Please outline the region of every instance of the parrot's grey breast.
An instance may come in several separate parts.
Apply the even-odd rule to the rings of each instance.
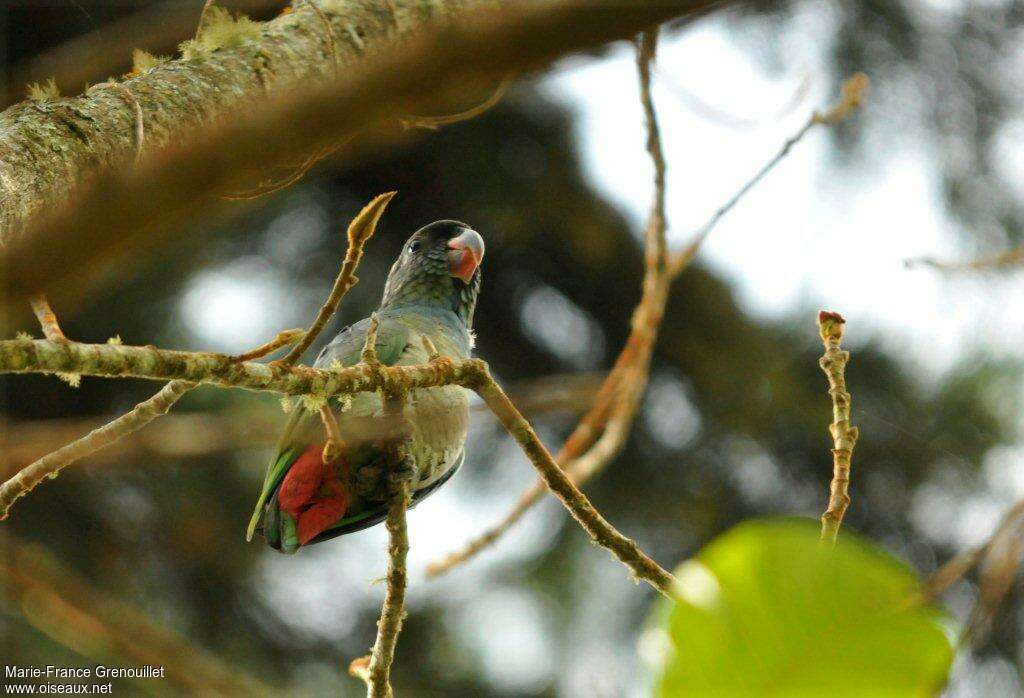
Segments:
[[[413,429],[410,450],[416,464],[418,478],[416,489],[428,486],[461,462],[469,426],[469,403],[467,391],[460,386],[445,386],[410,391],[405,410]],[[427,363],[430,358],[418,337],[409,343],[398,362],[401,366]],[[444,346],[437,346],[442,355],[447,353]]]
[[[416,469],[415,490],[428,487],[462,462],[469,423],[469,405],[468,392],[460,386],[445,386],[441,387],[412,390],[408,395],[404,413],[412,428],[409,447]],[[376,393],[362,393],[354,397],[350,407],[344,411],[353,416],[382,415],[383,407],[380,395]],[[427,363],[429,358],[420,333],[414,332],[395,365],[414,365]],[[449,347],[446,336],[434,334],[433,341],[440,354],[459,357],[462,353],[454,347]],[[344,412],[341,417],[344,432]]]

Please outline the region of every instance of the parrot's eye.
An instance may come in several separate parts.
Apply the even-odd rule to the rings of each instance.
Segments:
[[[420,250],[421,244],[419,241],[415,241],[410,244],[408,248],[411,253],[414,253]]]

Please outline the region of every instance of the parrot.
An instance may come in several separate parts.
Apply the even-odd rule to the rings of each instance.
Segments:
[[[388,463],[389,450],[379,437],[385,408],[380,393],[365,392],[330,402],[342,441],[325,462],[326,433],[320,415],[297,400],[267,472],[246,534],[249,542],[258,530],[272,549],[291,554],[306,546],[374,526],[387,516],[387,476],[396,466]],[[424,364],[430,359],[430,348],[455,360],[470,358],[474,342],[472,323],[481,283],[481,265],[485,248],[482,236],[467,224],[453,220],[440,220],[424,226],[411,235],[391,268],[377,312],[341,331],[319,354],[313,366],[324,370],[358,364],[373,316],[378,323],[375,348],[379,362],[387,366]],[[403,408],[408,427],[405,468],[412,495],[410,506],[414,506],[450,479],[463,463],[469,422],[469,393],[459,385],[410,390]]]

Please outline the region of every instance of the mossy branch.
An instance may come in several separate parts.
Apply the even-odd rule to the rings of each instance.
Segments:
[[[567,53],[628,36],[660,21],[705,10],[714,0],[680,0],[618,4],[576,0],[511,4],[499,14],[482,10],[493,5],[485,0],[396,2],[406,36],[390,45],[382,39],[396,29],[384,5],[337,0],[317,3],[346,40],[338,58],[346,65],[336,79],[324,70],[326,50],[317,13],[305,4],[263,27],[260,40],[192,61],[170,61],[126,82],[146,115],[147,152],[134,170],[124,169],[133,151],[132,116],[115,92],[104,89],[74,100],[60,100],[29,135],[15,113],[0,116],[0,150],[11,153],[0,170],[0,184],[5,190],[0,209],[0,235],[16,238],[0,252],[8,302],[20,302],[44,289],[57,301],[95,280],[86,270],[124,261],[140,250],[166,244],[170,236],[227,205],[221,197],[239,189],[251,173],[288,165],[359,133],[364,137],[341,146],[336,155],[343,160],[409,135],[396,125],[403,116],[432,109],[514,72],[528,73]],[[423,15],[461,17],[459,24],[424,23]],[[81,182],[90,173],[89,185],[72,195],[66,182]],[[52,153],[54,139],[70,152]],[[281,78],[293,89],[273,89]],[[80,133],[67,125],[82,122]],[[112,167],[95,173],[94,164]]]
[[[47,478],[56,478],[63,468],[137,431],[158,417],[167,413],[172,406],[196,384],[181,380],[172,380],[152,397],[138,404],[129,412],[33,462],[0,486],[0,520],[6,519],[14,502],[31,491]],[[245,354],[246,357],[257,358],[271,353],[302,336],[302,331],[294,330],[280,333],[275,339]],[[45,313],[39,318],[45,329],[50,319]],[[238,362],[238,357],[228,357],[230,362]],[[51,320],[56,326],[56,317]]]
[[[139,378],[159,381],[177,380],[297,396],[308,395],[323,397],[379,390],[424,388],[452,384],[467,385],[478,379],[484,367],[483,361],[468,359],[443,368],[435,364],[387,367],[377,371],[361,365],[337,370],[323,370],[302,366],[276,366],[249,361],[237,362],[233,356],[215,353],[165,350],[154,347],[53,341],[47,340],[15,339],[0,341],[0,373],[77,373],[90,376]]]

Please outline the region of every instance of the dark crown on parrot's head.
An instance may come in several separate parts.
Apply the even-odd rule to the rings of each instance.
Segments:
[[[406,242],[400,255],[391,268],[385,287],[381,307],[417,306],[451,310],[470,329],[481,282],[480,264],[484,254],[484,244],[480,235],[467,224],[452,220],[442,220],[431,223],[416,231]]]

